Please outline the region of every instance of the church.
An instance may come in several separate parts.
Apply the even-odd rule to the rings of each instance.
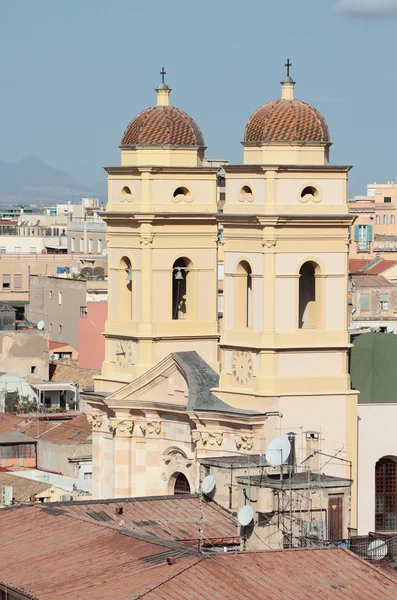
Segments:
[[[350,167],[330,165],[330,134],[324,117],[312,106],[296,98],[288,60],[286,76],[281,84],[281,97],[262,105],[248,118],[243,143],[244,164],[222,166],[225,200],[219,203],[219,168],[206,161],[204,137],[199,126],[189,115],[171,104],[171,90],[163,78],[156,90],[157,103],[131,120],[121,140],[121,166],[108,167],[108,202],[105,217],[108,234],[109,307],[105,331],[106,357],[94,391],[83,395],[93,430],[93,496],[99,498],[158,495],[198,491],[198,459],[263,453],[273,437],[295,433],[295,460],[298,467],[316,451],[312,468],[338,477],[355,477],[357,446],[357,392],[351,389],[348,367],[349,341],[347,307],[349,227],[355,219],[348,215],[347,180]],[[218,318],[218,282],[220,265],[223,273],[224,298],[222,323]]]

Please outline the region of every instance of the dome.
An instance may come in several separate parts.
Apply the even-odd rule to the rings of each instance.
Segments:
[[[330,143],[330,136],[327,124],[320,112],[310,105],[300,100],[282,98],[268,103],[256,110],[247,123],[244,136],[244,142],[248,143],[269,142],[281,142]]]
[[[121,146],[172,146],[197,147],[205,145],[202,133],[196,122],[191,117],[181,110],[171,105],[158,105],[147,109],[142,112],[132,120],[125,131],[121,142]],[[167,88],[157,88],[160,90],[168,91],[168,85]]]

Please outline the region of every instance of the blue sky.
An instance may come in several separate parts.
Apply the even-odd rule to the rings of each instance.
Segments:
[[[159,71],[164,64],[172,94],[172,103],[189,113],[203,129],[209,157],[242,162],[242,141],[246,121],[258,106],[279,96],[286,58],[290,56],[297,97],[315,105],[327,119],[334,145],[331,149],[332,163],[352,165],[350,193],[363,193],[367,182],[397,178],[394,142],[397,122],[396,32],[397,0],[255,0],[193,3],[188,0],[154,0],[143,2],[131,0],[19,0],[2,3],[0,25],[0,159],[13,160],[35,154],[53,166],[86,173],[86,179],[93,181],[101,177],[101,166],[120,164],[118,146],[124,129],[135,114],[156,102],[154,89],[160,80]]]

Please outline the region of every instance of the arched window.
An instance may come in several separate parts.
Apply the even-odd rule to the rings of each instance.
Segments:
[[[397,468],[396,459],[392,457],[383,457],[376,463],[375,472],[375,531],[397,531]]]
[[[129,320],[133,318],[133,305],[132,296],[133,274],[131,261],[127,257],[123,257],[120,262],[118,273],[118,295],[117,297],[118,309],[117,320]]]
[[[191,261],[188,259],[183,257],[176,260],[173,265],[172,274],[172,320],[189,319],[191,295],[191,283],[189,279],[189,272],[191,265]]]
[[[175,480],[174,489],[174,495],[190,494],[190,486],[188,481],[186,477],[183,473],[179,473]]]
[[[236,328],[248,328],[252,327],[253,306],[252,297],[253,288],[252,283],[252,271],[248,262],[244,260],[238,264],[237,268],[235,288],[235,316]]]
[[[318,267],[315,263],[307,262],[301,266],[299,273],[299,329],[314,328],[318,326],[318,297],[315,275]]]

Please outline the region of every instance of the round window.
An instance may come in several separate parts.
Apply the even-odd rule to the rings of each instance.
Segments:
[[[121,191],[120,196],[120,201],[123,202],[127,201],[128,202],[132,202],[132,193],[131,189],[127,186],[124,186]]]
[[[186,202],[190,202],[193,200],[193,196],[191,192],[187,187],[183,186],[178,186],[174,191],[172,195],[172,200],[175,202],[179,202],[183,201]]]
[[[309,201],[316,202],[320,202],[322,198],[320,191],[315,186],[311,185],[305,185],[301,190],[299,196],[299,200],[304,203],[308,202]]]

